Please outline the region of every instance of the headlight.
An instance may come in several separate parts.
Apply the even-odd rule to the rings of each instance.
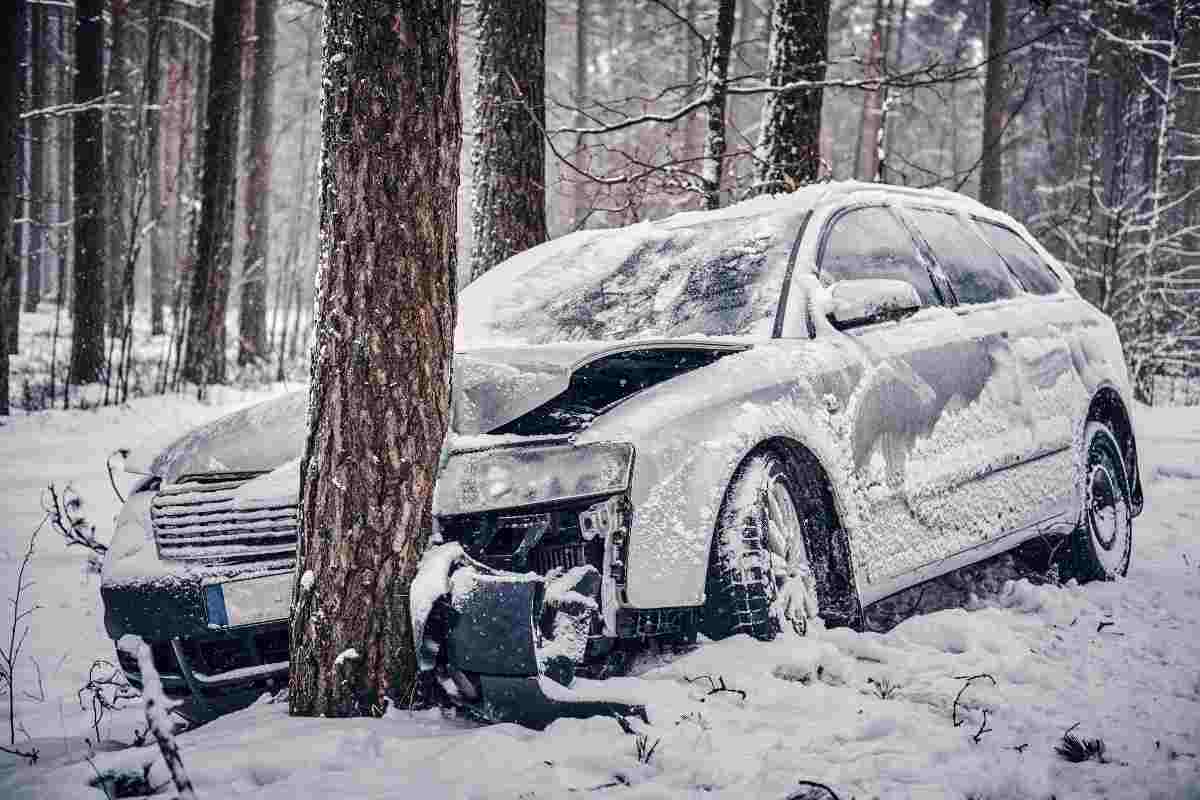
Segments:
[[[434,513],[441,515],[461,514],[530,505],[552,501],[589,497],[622,491],[629,487],[633,457],[633,446],[627,443],[599,443],[582,446],[516,447],[451,455],[439,476],[435,493]]]

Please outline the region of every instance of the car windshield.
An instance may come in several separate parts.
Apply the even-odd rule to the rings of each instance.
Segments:
[[[658,224],[645,223],[619,229],[577,232],[534,248],[498,266],[467,287],[460,296],[459,327],[456,338],[458,347],[516,343],[533,344],[577,340],[612,340],[690,336],[769,335],[777,311],[789,253],[802,211],[789,208],[771,213],[728,215],[682,214]]]

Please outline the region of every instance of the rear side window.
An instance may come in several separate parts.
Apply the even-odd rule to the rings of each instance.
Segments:
[[[924,305],[938,305],[939,300],[927,270],[918,257],[910,234],[888,209],[881,207],[864,207],[850,210],[836,219],[824,245],[820,266],[820,277],[824,285],[828,286],[840,280],[863,279],[893,279],[908,282],[916,289]]]
[[[1033,248],[1013,231],[1000,225],[983,220],[977,219],[976,223],[982,234],[1000,254],[1028,291],[1041,295],[1052,294],[1058,291],[1060,286],[1057,278]]]
[[[908,213],[922,237],[932,250],[932,254],[951,284],[959,303],[969,304],[990,302],[1015,296],[1020,290],[1004,262],[974,234],[966,226],[956,215],[946,212],[911,208]]]

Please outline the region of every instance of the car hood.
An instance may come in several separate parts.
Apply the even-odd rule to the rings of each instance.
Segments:
[[[655,383],[705,365],[725,355],[743,351],[753,346],[747,340],[686,338],[608,342],[585,342],[468,350],[454,354],[454,399],[452,429],[459,436],[493,433],[541,408],[551,407],[562,417],[562,408],[587,406],[595,414]],[[274,470],[302,456],[306,436],[308,390],[296,391],[214,420],[161,447],[150,444],[138,448],[125,463],[128,471],[156,475],[169,483],[189,474],[220,472],[253,472]]]
[[[308,391],[304,388],[216,419],[166,443],[156,442],[145,443],[132,452],[125,465],[127,471],[155,475],[171,483],[183,475],[218,472],[255,472],[272,470],[300,455],[304,448],[307,418]]]
[[[606,342],[586,342],[469,350],[454,354],[454,405],[451,429],[456,435],[467,436],[490,433],[558,433],[550,429],[527,430],[510,425],[541,407],[562,418],[570,409],[593,415],[655,383],[708,364],[722,356],[751,348],[749,340],[685,338]]]

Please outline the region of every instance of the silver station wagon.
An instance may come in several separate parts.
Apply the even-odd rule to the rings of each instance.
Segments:
[[[412,590],[419,657],[450,698],[484,716],[539,723],[558,713],[585,713],[597,687],[583,679],[620,674],[647,641],[680,645],[742,633],[765,639],[812,625],[866,627],[870,608],[901,592],[1035,540],[1049,543],[1066,576],[1097,580],[1124,574],[1130,561],[1133,519],[1142,509],[1128,374],[1113,323],[1079,296],[1064,268],[1013,219],[956,193],[837,182],[620,229],[581,231],[534,248],[493,269],[461,292],[452,430],[435,494],[433,543]],[[137,633],[153,643],[169,688],[201,705],[240,702],[286,674],[286,618],[292,585],[299,458],[304,443],[304,396],[300,393],[214,422],[133,467],[149,474],[122,513],[102,584],[110,636]],[[121,659],[136,683],[136,663]]]

